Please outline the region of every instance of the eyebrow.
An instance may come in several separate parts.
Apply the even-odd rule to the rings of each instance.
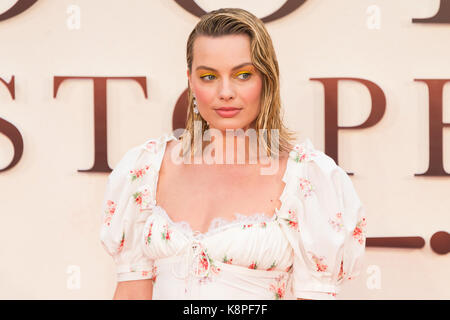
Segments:
[[[252,63],[250,62],[246,62],[232,68],[232,70],[235,70],[247,65],[252,65]],[[211,70],[215,72],[217,72],[217,70],[213,68],[206,66],[199,66],[195,69],[197,70],[202,69],[206,69]]]

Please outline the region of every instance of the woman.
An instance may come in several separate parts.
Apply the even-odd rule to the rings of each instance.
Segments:
[[[294,145],[292,135],[284,126],[280,117],[279,72],[278,65],[270,37],[262,22],[253,15],[243,9],[220,9],[204,15],[189,37],[187,47],[189,102],[186,128],[179,139],[172,134],[149,140],[128,151],[109,176],[104,203],[104,221],[101,231],[101,242],[117,265],[118,285],[113,299],[334,299],[341,283],[359,274],[365,245],[364,210],[349,177],[331,158],[313,147],[310,140]],[[247,134],[227,135],[230,130]]]

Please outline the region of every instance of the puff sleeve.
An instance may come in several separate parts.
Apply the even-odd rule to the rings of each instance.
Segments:
[[[335,163],[333,159],[322,152],[314,149],[309,141],[303,146],[296,146],[296,150],[291,153],[289,161],[290,173],[286,180],[289,191],[285,201],[289,208],[284,229],[294,249],[294,257],[292,275],[292,291],[295,297],[306,299],[335,299],[342,281],[353,279],[359,275],[362,265],[365,250],[366,226],[366,221],[364,208],[347,173]]]
[[[152,279],[152,273],[153,261],[145,256],[143,250],[143,238],[142,234],[145,221],[148,215],[148,211],[141,211],[135,203],[134,195],[136,188],[136,184],[134,172],[138,172],[142,175],[142,170],[138,171],[134,170],[142,159],[143,150],[139,145],[129,150],[122,158],[108,177],[103,203],[102,214],[102,223],[100,233],[100,240],[107,253],[112,256],[116,265],[117,277],[117,281],[123,281],[147,279]]]

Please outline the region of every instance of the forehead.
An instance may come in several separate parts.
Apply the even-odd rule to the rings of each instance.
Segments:
[[[216,37],[204,36],[200,36],[194,41],[193,50],[193,67],[200,65],[206,65],[211,67],[224,68],[231,68],[242,63],[251,61],[250,38],[247,34],[237,34],[235,35],[227,35]]]

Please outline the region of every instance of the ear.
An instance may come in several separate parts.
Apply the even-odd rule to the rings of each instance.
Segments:
[[[192,89],[192,85],[190,73],[188,68],[187,70],[187,75],[190,88]]]
[[[189,88],[192,93],[194,92],[194,88],[192,82],[191,73],[190,75],[189,70],[188,68],[187,72],[189,87]],[[195,97],[195,94],[194,95]]]

